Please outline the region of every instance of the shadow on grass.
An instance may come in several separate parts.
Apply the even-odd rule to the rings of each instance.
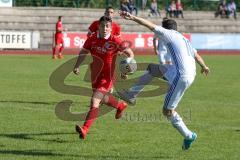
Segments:
[[[172,157],[160,156],[155,156],[151,157],[143,156],[116,156],[106,155],[108,156],[102,155],[80,155],[69,154],[55,153],[51,151],[47,150],[11,150],[0,150],[0,155],[8,155],[29,156],[33,156],[58,157],[74,157],[88,159],[168,159]]]
[[[12,103],[27,104],[37,104],[50,105],[54,105],[58,103],[59,102],[47,102],[33,101],[16,101],[12,100],[14,101],[8,100],[10,101],[0,101],[0,103]]]
[[[72,132],[73,133],[25,133],[9,134],[0,134],[0,137],[5,137],[14,139],[29,140],[47,141],[49,142],[62,143],[69,142],[65,140],[63,140],[57,136],[62,135],[64,135],[77,134]],[[54,136],[54,138],[48,139],[40,138],[43,136]]]
[[[25,151],[21,150],[0,150],[0,154],[8,154],[15,155],[30,156],[54,156],[52,157],[57,156],[64,156],[79,157],[79,155],[64,154],[56,153],[51,152],[53,151],[45,150],[23,150]]]
[[[55,152],[48,150],[6,150],[3,148],[1,148],[0,151],[0,158],[2,154],[3,155],[17,155],[28,156],[57,157],[74,157],[86,159],[140,159],[138,160],[145,159],[169,159],[173,158],[168,156],[160,154],[159,152],[158,156],[134,156],[128,155],[130,156],[124,155],[120,155],[116,156],[112,155],[91,155],[81,154],[79,151],[76,155],[74,154],[53,153]],[[41,136],[51,136],[68,135],[77,134],[75,133],[21,133],[17,134],[0,134],[0,138],[1,137],[23,140],[33,140],[46,141],[51,142],[60,143],[69,142],[67,141],[59,139],[61,138],[49,139],[42,139]],[[5,147],[4,145],[0,145],[0,147]],[[34,138],[37,137],[39,138]]]
[[[1,102],[0,100],[0,103],[12,103],[27,104],[38,104],[42,105],[40,104],[45,105],[55,105],[60,102],[48,102],[34,101],[18,101],[10,100],[6,101],[2,100]],[[80,103],[80,104],[83,102],[73,102],[77,104]]]

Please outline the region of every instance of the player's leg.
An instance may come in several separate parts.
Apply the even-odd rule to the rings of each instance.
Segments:
[[[64,45],[64,41],[62,37],[60,39],[60,45],[58,57],[60,59],[64,58],[63,57],[63,53]]]
[[[56,54],[58,50],[59,46],[58,47],[59,43],[58,38],[56,34],[54,38],[55,38],[55,43],[52,50],[52,58],[55,59],[57,58],[57,55]]]
[[[164,74],[167,70],[164,66],[156,64],[149,64],[146,72],[139,78],[138,82],[131,87],[128,91],[122,92],[118,92],[120,98],[129,103],[130,104],[135,104],[136,102],[136,97],[137,97],[139,93],[143,91],[144,87],[150,83],[154,77],[162,78]]]
[[[184,78],[177,74],[173,82],[170,87],[168,92],[165,98],[164,106],[163,107],[163,113],[177,130],[184,138],[183,149],[189,149],[190,146],[192,142],[196,139],[197,135],[193,132],[189,130],[183,121],[181,117],[176,111],[175,109],[180,101],[186,90],[191,84],[193,82],[194,78],[195,77],[188,78]]]
[[[112,94],[108,93],[104,96],[102,103],[114,108],[118,110],[117,111],[115,115],[115,118],[118,119],[122,117],[123,111],[127,108],[127,104],[125,102],[121,101],[119,101],[116,97],[115,98]]]
[[[86,136],[90,128],[98,116],[99,112],[99,107],[102,100],[104,96],[105,95],[101,92],[97,90],[95,92],[94,90],[91,100],[90,109],[87,115],[83,126],[81,127],[78,125],[76,125],[76,130],[79,134],[79,137],[82,139],[84,139]]]

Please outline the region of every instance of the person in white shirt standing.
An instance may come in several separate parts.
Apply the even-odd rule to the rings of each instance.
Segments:
[[[205,73],[206,76],[210,71],[210,70],[205,64],[201,57],[191,45],[190,43],[181,33],[177,32],[177,23],[173,20],[169,19],[165,19],[162,24],[162,26],[158,26],[149,21],[139,17],[137,17],[125,12],[120,12],[120,14],[123,18],[137,22],[137,23],[146,27],[153,31],[158,38],[159,36],[167,49],[167,52],[170,53],[173,65],[171,67],[167,68],[162,65],[150,64],[149,65],[145,74],[140,77],[138,82],[132,87],[128,91],[122,92],[118,92],[120,98],[131,104],[135,104],[137,95],[143,90],[144,86],[151,82],[151,77],[162,77],[168,73],[174,73],[174,75],[168,79],[170,85],[164,102],[163,109],[163,113],[177,130],[184,138],[183,142],[182,149],[185,150],[189,149],[191,145],[197,138],[197,134],[189,130],[178,113],[175,110],[184,93],[190,86],[193,82],[196,74],[196,69],[195,60],[201,67],[201,73]]]

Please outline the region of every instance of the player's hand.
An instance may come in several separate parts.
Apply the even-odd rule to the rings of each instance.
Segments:
[[[121,73],[120,77],[121,75],[121,79],[125,80],[129,77],[125,74]]]
[[[74,68],[73,71],[74,74],[78,75],[80,72],[79,68]]]
[[[201,73],[206,75],[207,76],[210,72],[210,71],[209,67],[205,66],[203,68],[202,66]]]
[[[125,19],[129,20],[133,20],[133,18],[134,16],[130,14],[130,13],[125,11],[119,10],[119,12],[120,16],[124,18]]]

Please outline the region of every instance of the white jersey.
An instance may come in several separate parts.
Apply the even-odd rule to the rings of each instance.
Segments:
[[[179,74],[182,76],[195,76],[196,74],[196,68],[195,59],[194,59],[196,51],[191,45],[189,41],[180,33],[174,30],[169,30],[164,28],[160,26],[158,26],[154,29],[155,35],[156,37],[157,35],[160,39],[161,37],[162,44],[166,46],[167,50],[167,53],[170,53],[172,62],[175,70],[177,71],[175,72]]]
[[[158,53],[159,63],[162,64],[166,64],[166,62],[171,62],[172,60],[171,61],[171,57],[170,53],[168,53],[166,45],[163,40],[162,42],[161,39],[160,40],[158,36],[158,42],[157,47]]]

